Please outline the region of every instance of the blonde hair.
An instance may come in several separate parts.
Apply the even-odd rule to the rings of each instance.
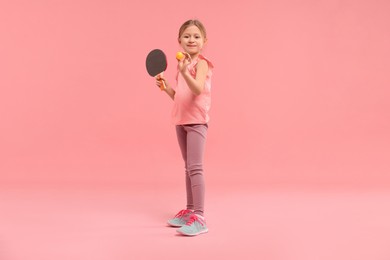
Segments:
[[[204,38],[205,39],[207,38],[206,34],[206,30],[204,26],[199,20],[195,19],[193,20],[189,20],[182,24],[182,25],[179,30],[179,33],[178,38],[179,40],[185,30],[189,27],[193,25],[197,27],[200,31],[202,35]]]

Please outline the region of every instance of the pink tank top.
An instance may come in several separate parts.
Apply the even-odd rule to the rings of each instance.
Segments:
[[[193,60],[188,67],[191,75],[195,78],[196,76],[196,68],[197,64],[200,59],[207,61],[209,67],[206,79],[204,88],[201,94],[195,95],[188,86],[185,80],[179,71],[176,78],[177,84],[175,91],[174,102],[172,113],[172,120],[175,125],[194,124],[204,124],[208,123],[209,119],[208,113],[210,109],[211,101],[211,80],[213,64],[207,59],[203,56],[199,55],[197,59]]]

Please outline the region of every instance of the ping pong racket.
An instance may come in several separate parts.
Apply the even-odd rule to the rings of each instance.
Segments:
[[[165,53],[161,50],[159,49],[155,49],[151,51],[150,51],[146,59],[146,67],[147,71],[150,76],[155,77],[159,75],[162,75],[163,73],[167,68],[167,61]],[[166,88],[165,81],[161,80],[162,83],[160,88],[161,90],[165,90]]]

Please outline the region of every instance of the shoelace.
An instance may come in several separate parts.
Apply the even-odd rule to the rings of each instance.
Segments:
[[[190,217],[190,218],[186,224],[188,226],[192,225],[195,221],[198,221],[203,227],[204,225],[204,221],[199,218],[194,214],[193,213]]]
[[[175,218],[180,218],[186,214],[193,211],[186,209],[185,210],[181,210],[180,212],[175,215]]]

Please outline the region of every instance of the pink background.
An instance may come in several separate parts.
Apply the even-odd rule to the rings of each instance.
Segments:
[[[213,102],[206,162],[209,181],[217,183],[270,184],[274,183],[390,186],[390,101],[390,17],[390,3],[385,1],[278,1],[228,1],[223,5],[210,1],[198,1],[192,8],[181,1],[172,1],[162,4],[152,1],[4,1],[0,4],[1,56],[0,71],[1,151],[0,180],[10,182],[145,182],[178,179],[171,171],[181,171],[181,160],[170,118],[172,102],[154,86],[154,81],[145,72],[144,58],[150,49],[159,48],[165,50],[169,59],[167,78],[174,84],[175,54],[179,49],[176,39],[179,25],[188,18],[200,18],[208,28],[209,42],[204,52],[215,64],[215,75],[213,79]]]
[[[167,259],[201,259],[338,260],[389,260],[390,181],[390,2],[386,0],[339,0],[199,1],[51,0],[0,1],[0,260],[92,259],[96,260],[155,259],[163,256]],[[161,48],[167,53],[169,61],[166,77],[174,84],[178,28],[189,18],[198,18],[207,26],[209,41],[204,53],[215,65],[213,81],[213,101],[205,162],[207,219],[210,232],[190,241],[174,235],[175,231],[164,226],[166,220],[179,210],[184,203],[183,165],[170,117],[172,103],[168,96],[160,92],[145,70],[145,58],[150,49]],[[200,248],[197,255],[188,253]]]

